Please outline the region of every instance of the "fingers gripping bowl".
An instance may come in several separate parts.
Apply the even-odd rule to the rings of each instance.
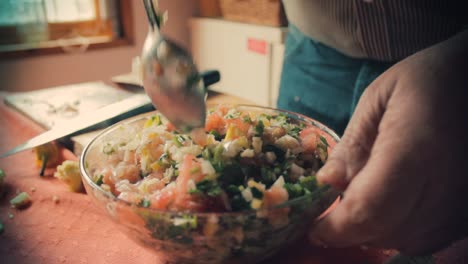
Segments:
[[[254,263],[266,258],[303,235],[308,225],[336,200],[338,193],[326,186],[318,186],[314,174],[324,163],[338,138],[330,129],[307,117],[293,113],[269,108],[250,106],[216,106],[208,111],[205,129],[188,135],[177,133],[172,125],[157,111],[132,118],[108,128],[87,145],[81,157],[80,167],[85,187],[95,204],[103,209],[131,238],[156,251],[161,258],[168,262],[179,263],[222,263],[241,262]]]

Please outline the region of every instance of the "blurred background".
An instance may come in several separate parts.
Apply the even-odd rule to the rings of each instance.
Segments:
[[[148,24],[142,0],[0,0],[0,91],[11,92],[21,92],[48,88],[56,86],[94,81],[108,81],[117,76],[127,75],[135,69],[136,57],[140,55],[142,46],[148,31]],[[168,10],[168,20],[163,29],[165,35],[190,51],[200,69],[218,69],[222,74],[221,82],[213,86],[212,90],[238,96],[262,105],[275,106],[283,53],[283,44],[287,30],[287,23],[280,0],[159,0],[160,10]]]
[[[133,57],[139,55],[148,29],[148,24],[142,1],[126,0],[0,0],[0,7],[0,91],[22,91],[39,89],[64,84],[104,79],[131,70],[131,62]],[[199,12],[197,1],[175,0],[160,1],[161,8],[178,13],[165,28],[166,34],[184,46],[189,47],[188,19]],[[75,38],[74,42],[66,41]],[[76,45],[68,47],[71,43]]]

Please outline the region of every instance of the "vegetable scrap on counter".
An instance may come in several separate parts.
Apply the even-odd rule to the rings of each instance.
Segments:
[[[22,192],[17,195],[17,196],[10,200],[10,203],[13,208],[19,209],[23,209],[29,206],[32,202],[32,201],[28,193],[26,192]]]
[[[36,166],[40,168],[40,172],[39,174],[40,176],[44,176],[45,169],[47,168],[51,168],[55,166],[56,166],[59,161],[60,156],[59,154],[59,150],[56,144],[52,142],[51,142],[44,144],[37,147],[32,150],[35,152],[36,156]]]
[[[70,191],[75,192],[83,192],[84,188],[81,180],[81,176],[79,168],[79,163],[76,161],[69,160],[65,160],[61,165],[57,166],[57,170],[54,174],[54,176],[64,182],[68,185]]]

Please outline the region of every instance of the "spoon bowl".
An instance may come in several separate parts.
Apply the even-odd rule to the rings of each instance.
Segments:
[[[169,119],[177,129],[183,132],[189,132],[195,128],[203,127],[205,122],[206,108],[206,87],[211,84],[219,81],[219,72],[215,71],[200,74],[190,54],[184,49],[172,41],[164,37],[160,32],[161,20],[162,16],[155,6],[158,6],[151,0],[144,0],[145,7],[150,26],[143,48],[142,54],[143,76],[143,85],[146,92],[157,109]]]

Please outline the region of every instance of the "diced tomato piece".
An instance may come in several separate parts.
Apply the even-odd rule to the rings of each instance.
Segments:
[[[179,174],[176,180],[177,190],[177,195],[181,195],[185,194],[189,192],[189,181],[192,180],[196,183],[202,180],[204,176],[202,172],[201,163],[197,160],[195,156],[190,154],[186,154],[184,159],[179,169]]]
[[[287,191],[285,188],[277,186],[272,186],[272,187],[264,192],[264,196],[263,200],[265,208],[269,208],[283,203],[287,201],[289,196]]]
[[[300,136],[302,147],[304,148],[304,152],[308,153],[312,153],[315,152],[319,138],[314,127],[310,127],[303,129],[300,133],[299,137]]]
[[[175,126],[171,123],[169,123],[171,122],[167,123],[166,127],[167,131],[171,132],[175,130]]]
[[[231,126],[232,125],[236,127],[245,135],[246,135],[251,125],[252,124],[243,121],[242,119],[238,118],[232,118],[230,119],[226,119],[226,121],[225,121],[228,126]]]
[[[203,129],[201,128],[199,129],[195,129],[191,131],[190,135],[195,143],[203,147],[207,145],[207,135]]]
[[[175,186],[173,187],[168,186],[162,190],[154,196],[150,198],[150,208],[159,209],[161,210],[166,209],[174,202],[176,193],[175,192]]]
[[[217,113],[215,112],[208,115],[207,120],[205,126],[205,131],[209,132],[213,130],[217,131],[218,133],[222,133],[226,124],[224,118],[220,115]]]
[[[272,186],[271,188],[264,192],[263,203],[263,208],[270,208],[281,204],[287,201],[289,197],[287,190],[285,188],[278,186]],[[285,206],[284,208],[280,208],[270,209],[267,216],[270,224],[274,226],[283,226],[288,223],[288,219],[286,216],[288,215],[290,208]]]
[[[115,180],[113,177],[112,169],[111,168],[107,168],[102,171],[103,176],[103,183],[109,186],[110,187],[110,191],[116,196],[120,194],[116,189],[115,186]]]

